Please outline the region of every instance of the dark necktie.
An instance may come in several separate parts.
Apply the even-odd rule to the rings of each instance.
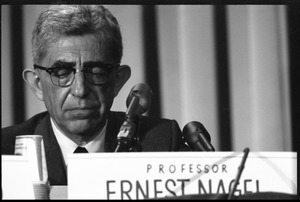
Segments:
[[[87,152],[86,148],[78,146],[74,152],[72,153],[88,153],[88,150]]]

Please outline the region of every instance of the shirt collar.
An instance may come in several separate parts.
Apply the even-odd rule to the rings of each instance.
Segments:
[[[66,165],[67,163],[67,158],[68,154],[73,153],[74,151],[78,146],[78,145],[62,133],[59,129],[54,122],[52,118],[50,118],[52,127],[56,138],[61,149],[65,163]],[[91,141],[85,145],[84,146],[87,150],[89,153],[104,152],[105,138],[106,131],[107,125],[107,120],[105,125],[98,135]]]

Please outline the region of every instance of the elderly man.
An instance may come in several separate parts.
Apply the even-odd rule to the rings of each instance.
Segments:
[[[125,112],[114,112],[110,110],[114,99],[131,75],[131,70],[129,66],[121,64],[122,52],[122,39],[119,25],[115,17],[105,7],[97,5],[52,5],[39,15],[33,32],[32,43],[34,68],[24,70],[23,77],[37,97],[45,104],[47,111],[38,114],[20,124],[2,129],[2,154],[14,154],[15,140],[17,135],[30,135],[34,134],[43,136],[48,173],[50,185],[67,185],[66,167],[67,163],[67,155],[74,152],[79,146],[84,148],[89,152],[113,152],[117,145],[116,139],[121,126],[125,119]],[[190,149],[183,140],[180,128],[175,120],[171,120],[142,116],[139,122],[139,151],[185,151]]]

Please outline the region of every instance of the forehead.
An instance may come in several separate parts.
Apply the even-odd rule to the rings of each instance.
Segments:
[[[86,61],[102,61],[104,62],[108,60],[103,56],[103,52],[101,50],[101,45],[100,41],[96,36],[92,35],[85,35],[81,36],[62,37],[57,41],[51,44],[50,45],[47,51],[47,54],[42,63],[48,66],[59,60],[63,61],[80,63]]]

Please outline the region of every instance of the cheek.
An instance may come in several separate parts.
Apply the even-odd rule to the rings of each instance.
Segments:
[[[110,107],[113,101],[114,95],[114,93],[112,85],[107,85],[99,88],[95,88],[94,91],[98,98],[98,99],[102,106],[109,107]]]
[[[66,94],[65,89],[61,88],[59,89],[50,84],[45,86],[47,87],[43,88],[44,100],[47,110],[53,114],[54,113],[56,114],[60,112],[61,111],[61,107],[65,98],[67,93]]]

